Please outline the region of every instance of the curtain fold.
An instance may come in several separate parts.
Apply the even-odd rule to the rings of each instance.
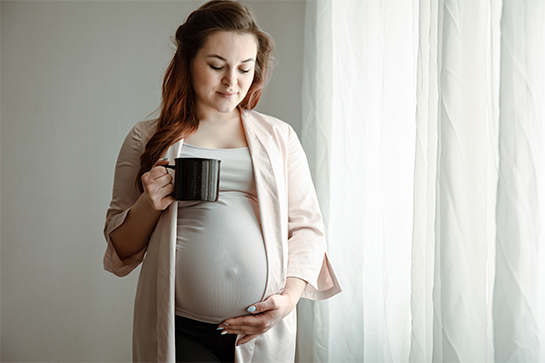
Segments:
[[[545,362],[545,30],[545,2],[530,0],[411,0],[307,0],[304,62],[302,143],[307,153],[324,216],[329,252],[343,287],[343,293],[327,302],[301,301],[299,305],[298,362]]]
[[[541,1],[504,1],[501,23],[501,74],[499,143],[500,147],[500,162],[496,214],[497,222],[497,245],[496,275],[494,295],[494,343],[496,360],[504,362],[545,362],[545,230],[545,132],[545,70],[545,3]]]
[[[438,56],[436,51],[438,39],[438,2],[433,0],[423,0],[419,2],[418,37],[417,88],[416,86],[417,104],[415,122],[416,134],[414,188],[413,218],[411,288],[411,313],[412,321],[410,362],[431,362],[433,343],[433,308],[432,295],[433,285],[435,228],[434,227],[436,198],[435,183],[437,172],[437,131],[438,99]]]
[[[331,77],[318,78],[314,75],[328,73],[332,68],[331,45],[331,12],[332,2],[320,1],[307,2],[305,20],[305,47],[304,51],[305,63],[303,70],[303,87],[305,91],[302,96],[303,119],[313,120],[312,125],[303,123],[303,129],[301,137],[302,144],[306,144],[306,151],[309,165],[320,165],[320,168],[311,168],[312,176],[317,193],[320,197],[320,205],[324,220],[324,226],[327,231],[330,219],[330,201],[331,149],[326,136],[331,134],[332,105],[331,101],[333,80]],[[296,357],[299,362],[329,362],[329,348],[332,334],[329,315],[329,301],[313,301],[302,299],[297,306],[298,323]],[[362,330],[355,330],[354,334],[362,337]],[[318,105],[313,101],[318,99],[322,102]],[[361,325],[362,321],[358,321],[354,328]],[[330,259],[335,251],[329,251]],[[347,356],[350,350],[347,346]]]
[[[436,194],[435,215],[433,307],[433,361],[464,362],[492,362],[489,346],[488,328],[490,324],[488,317],[487,292],[488,279],[486,267],[488,254],[488,247],[493,241],[487,234],[486,223],[488,210],[487,197],[488,148],[486,131],[491,114],[487,100],[489,86],[488,60],[490,28],[488,21],[490,2],[445,0],[438,3],[437,26],[440,30],[437,45],[433,52],[438,55],[438,115],[427,115],[437,126],[437,167],[435,183],[431,186]]]
[[[408,356],[410,345],[410,281],[411,261],[405,257],[411,252],[414,148],[414,117],[416,96],[404,97],[416,88],[416,39],[413,34],[416,23],[416,5],[410,2],[334,0],[307,1],[305,44],[302,142],[307,152],[324,215],[331,259],[336,260],[335,271],[346,278],[342,282],[344,298],[334,299],[324,303],[302,302],[299,309],[298,362],[321,362],[402,361]],[[311,313],[317,318],[306,324]]]

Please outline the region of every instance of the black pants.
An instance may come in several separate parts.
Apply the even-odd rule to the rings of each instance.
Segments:
[[[231,334],[221,335],[221,331],[217,330],[218,324],[211,324],[197,321],[179,316],[175,316],[176,362],[234,362],[235,354],[235,348],[236,334]]]

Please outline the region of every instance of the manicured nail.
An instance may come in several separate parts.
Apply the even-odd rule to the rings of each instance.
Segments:
[[[161,160],[163,161],[168,160],[168,157],[166,157]]]
[[[218,327],[217,330],[222,330],[225,328],[223,327]]]
[[[227,331],[223,331],[222,333],[221,331],[221,335],[224,335],[228,333]]]
[[[251,306],[246,310],[250,313],[252,313],[256,311],[256,307],[255,306]]]

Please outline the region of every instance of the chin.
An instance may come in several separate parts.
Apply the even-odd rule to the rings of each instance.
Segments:
[[[230,104],[228,105],[220,105],[214,109],[218,110],[217,111],[217,112],[224,113],[229,113],[236,109],[237,107],[240,103],[240,100],[239,102]]]

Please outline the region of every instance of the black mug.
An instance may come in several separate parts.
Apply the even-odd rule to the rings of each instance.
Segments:
[[[171,165],[165,165],[165,167],[175,170],[174,185],[174,190],[172,194],[176,200],[187,201],[210,201],[214,202],[218,200],[219,192],[220,160],[215,159],[197,158],[175,158],[175,166]]]

